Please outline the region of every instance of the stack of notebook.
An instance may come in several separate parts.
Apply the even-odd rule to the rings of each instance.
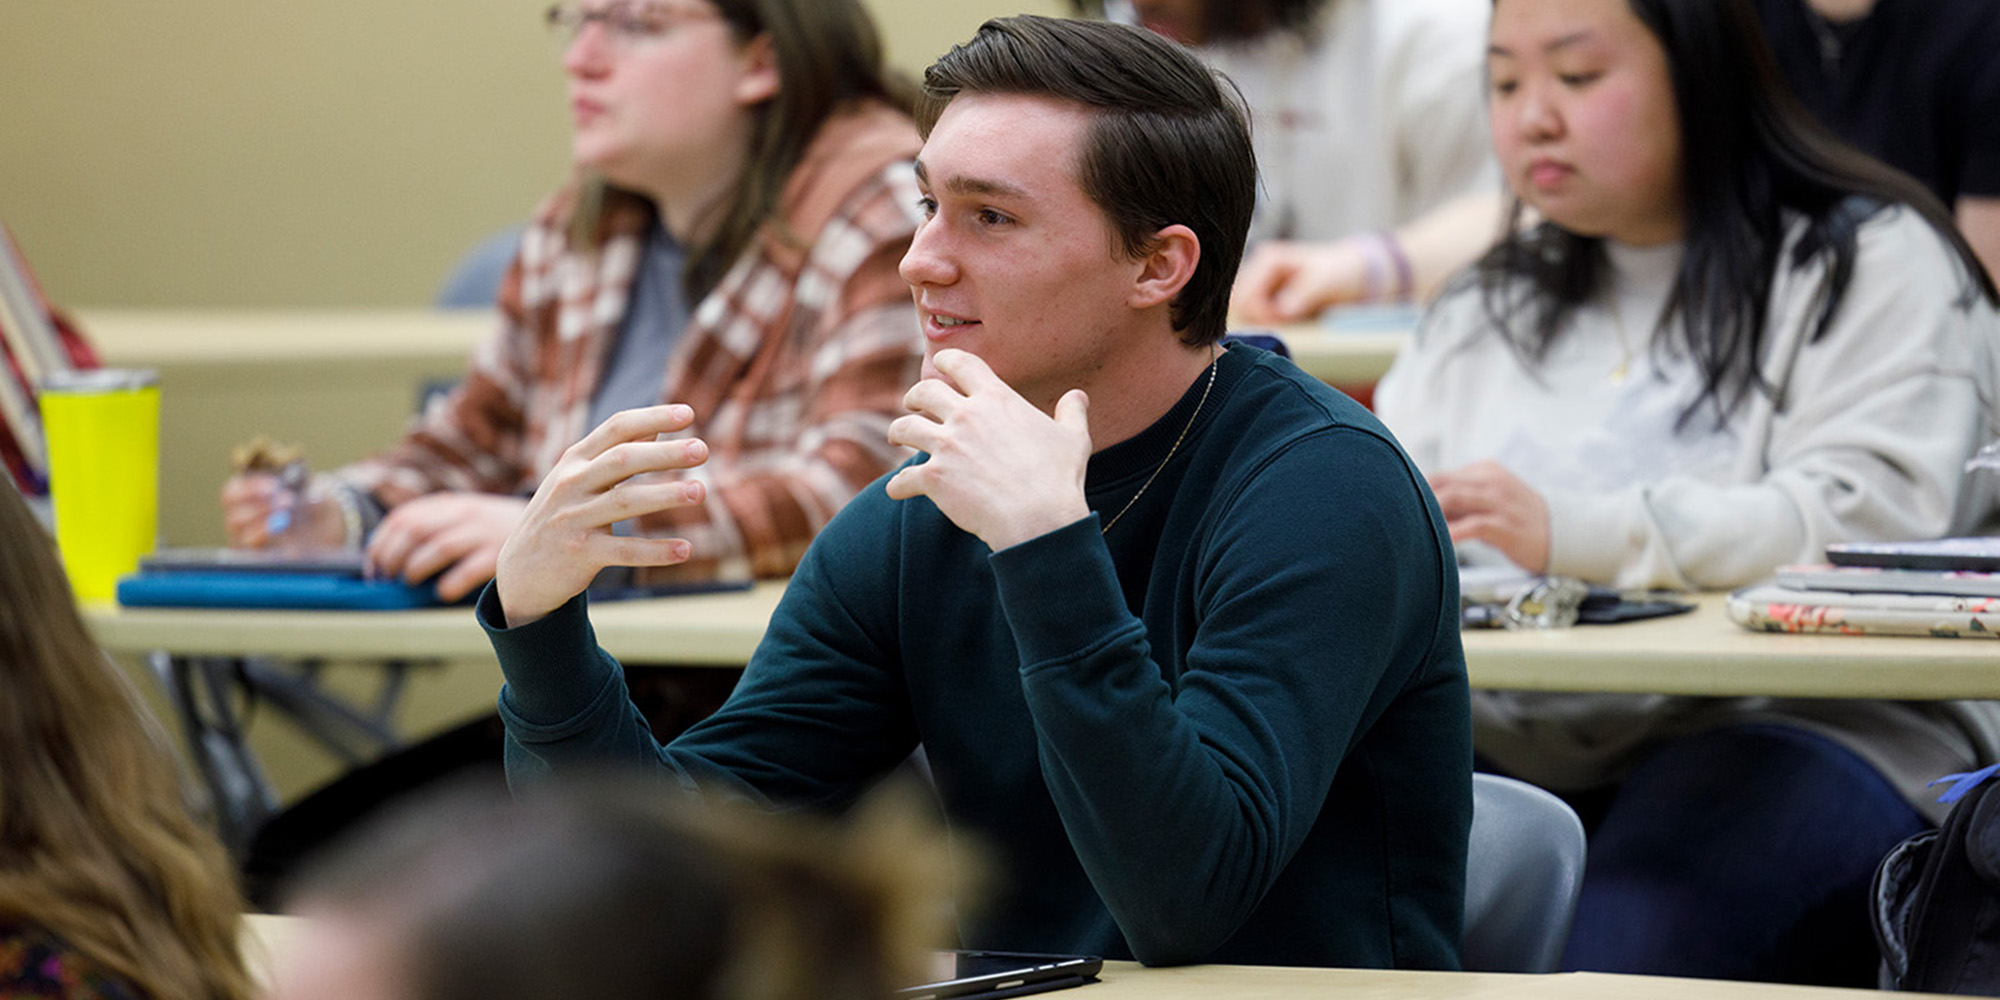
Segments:
[[[1781,567],[1773,581],[1733,592],[1726,606],[1731,619],[1746,627],[1761,631],[1945,636],[1950,637],[2000,637],[2000,537],[1972,537],[1896,543],[1855,543],[1828,546],[1826,564]]]

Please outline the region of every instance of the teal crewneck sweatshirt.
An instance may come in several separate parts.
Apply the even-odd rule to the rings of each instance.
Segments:
[[[995,554],[924,500],[891,501],[878,483],[849,503],[808,550],[737,690],[717,714],[661,747],[629,701],[618,665],[596,645],[582,597],[540,621],[508,631],[490,588],[479,607],[508,681],[500,699],[511,782],[612,760],[649,760],[682,784],[780,807],[842,808],[922,743],[953,835],[975,837],[998,872],[996,891],[960,915],[965,947],[1097,954],[1161,965],[1194,962],[1456,969],[1470,802],[1470,727],[1454,561],[1444,522],[1420,474],[1368,411],[1268,352],[1237,345],[1220,356],[1210,400],[1200,404],[1205,378],[1146,432],[1092,455],[1085,490],[1096,515]],[[1186,427],[1175,457],[1107,534],[1101,524],[1136,495]]]

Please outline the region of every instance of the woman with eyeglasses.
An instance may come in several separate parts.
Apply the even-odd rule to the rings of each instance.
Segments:
[[[1487,57],[1490,122],[1501,167],[1519,202],[1538,214],[1455,281],[1377,390],[1377,409],[1429,478],[1463,559],[1506,559],[1524,569],[1626,588],[1721,590],[1756,582],[1784,563],[1821,561],[1830,541],[1926,538],[1967,529],[1987,508],[1973,501],[1962,466],[1993,430],[2000,298],[1942,205],[1914,180],[1862,155],[1816,125],[1782,88],[1748,0],[1496,0]],[[1564,965],[1578,969],[1870,986],[1877,956],[1867,919],[1867,884],[1885,851],[1943,815],[1929,780],[2000,756],[2000,710],[1993,702],[1896,702],[1474,692],[1475,751],[1490,765],[1570,795],[1591,828],[1587,870]]]
[[[126,676],[97,648],[76,610],[52,541],[9,481],[0,476],[0,997],[78,1000],[249,1000],[253,988],[238,949],[238,928],[245,906],[229,859],[216,835],[192,816],[172,746]]]
[[[476,352],[466,379],[387,451],[311,482],[282,545],[366,545],[377,571],[415,581],[436,576],[439,596],[454,601],[492,578],[499,550],[535,488],[565,450],[615,411],[667,402],[686,404],[710,459],[668,486],[697,501],[623,524],[638,544],[668,537],[692,543],[686,563],[597,581],[599,589],[788,575],[814,535],[848,499],[902,457],[886,434],[921,366],[922,343],[909,290],[896,269],[921,216],[912,163],[919,142],[903,96],[883,67],[875,29],[857,0],[586,0],[550,8],[547,23],[564,44],[576,177],[537,211],[500,288],[500,327]],[[305,853],[400,789],[500,757],[497,717],[485,717],[355,772],[286,809],[257,832],[245,865],[253,898],[262,901]],[[732,680],[711,670],[634,674],[650,719],[663,733],[677,732],[715,708]],[[237,475],[222,490],[234,545],[272,545],[272,514],[289,501],[274,474]]]
[[[585,0],[551,7],[546,18],[564,47],[577,178],[540,207],[499,293],[500,329],[476,352],[467,378],[386,452],[318,479],[295,511],[285,483],[271,473],[237,474],[222,490],[229,535],[236,546],[289,545],[366,547],[378,573],[436,583],[444,600],[461,598],[491,578],[499,547],[535,487],[564,450],[614,411],[664,402],[686,403],[712,457],[682,488],[703,502],[637,521],[630,533],[688,538],[692,559],[624,583],[784,576],[831,514],[901,456],[886,441],[886,427],[920,368],[921,342],[907,288],[895,269],[919,217],[910,160],[918,144],[905,101],[884,69],[874,27],[857,0]]]

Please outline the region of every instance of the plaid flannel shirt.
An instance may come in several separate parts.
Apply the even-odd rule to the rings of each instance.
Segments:
[[[921,368],[922,342],[908,288],[896,269],[921,216],[911,162],[919,142],[909,118],[879,104],[848,107],[825,124],[785,186],[779,224],[770,223],[695,309],[664,373],[660,401],[688,403],[696,414],[691,430],[711,447],[708,463],[679,475],[706,483],[708,502],[641,518],[641,534],[689,538],[695,556],[681,566],[639,571],[636,583],[790,574],[813,536],[855,493],[910,453],[887,443],[887,427]],[[470,372],[456,390],[427,409],[392,449],[339,471],[338,477],[388,508],[423,494],[449,490],[521,495],[531,493],[568,447],[587,433],[587,416],[655,216],[649,205],[624,203],[609,210],[594,246],[575,247],[566,236],[577,195],[573,186],[550,198],[526,232],[500,292],[501,327],[474,353]]]

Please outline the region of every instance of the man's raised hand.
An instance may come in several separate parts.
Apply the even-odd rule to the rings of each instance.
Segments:
[[[533,495],[521,520],[500,549],[495,587],[510,628],[539,619],[585,589],[600,570],[609,566],[664,566],[686,561],[692,550],[686,539],[615,536],[611,525],[626,519],[703,502],[706,490],[701,482],[656,475],[696,467],[708,458],[707,444],[696,438],[657,440],[660,435],[684,431],[693,421],[692,409],[679,403],[623,411],[612,416],[567,450]]]

